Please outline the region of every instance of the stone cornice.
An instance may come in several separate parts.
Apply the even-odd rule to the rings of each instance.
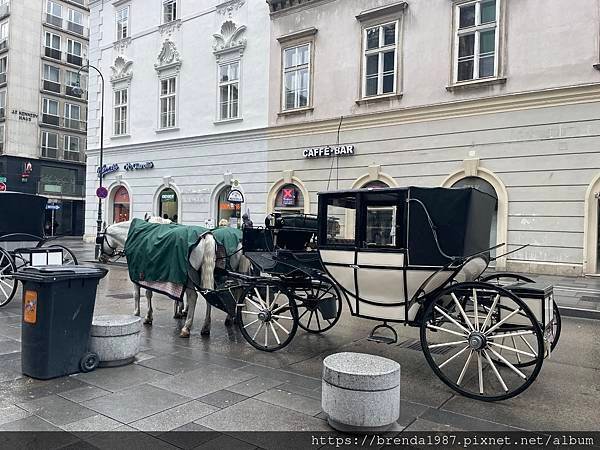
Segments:
[[[402,12],[408,6],[408,2],[403,1],[379,7],[378,7],[363,11],[355,17],[359,21],[365,21]]]
[[[280,43],[286,43],[292,41],[309,37],[316,35],[318,31],[316,27],[312,27],[306,29],[294,32],[278,37],[277,40]]]

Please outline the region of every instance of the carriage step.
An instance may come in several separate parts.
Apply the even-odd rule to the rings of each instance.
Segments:
[[[396,330],[387,324],[387,322],[383,322],[385,323],[375,326],[367,338],[367,340],[379,343],[389,344],[388,345],[396,343],[398,340],[398,336]],[[392,336],[387,336],[379,334],[376,334],[376,331],[380,329],[387,330],[391,331]]]

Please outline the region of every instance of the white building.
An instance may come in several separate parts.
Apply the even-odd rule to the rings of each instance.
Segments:
[[[266,192],[266,140],[261,138],[267,125],[268,106],[268,35],[269,19],[266,4],[257,9],[253,1],[240,0],[224,2],[217,0],[190,1],[184,0],[91,0],[91,37],[90,62],[102,71],[105,81],[104,164],[110,172],[104,176],[104,184],[109,188],[109,197],[104,203],[104,218],[107,223],[151,214],[169,217],[183,223],[204,225],[209,218],[213,223],[249,211],[252,216],[264,215]],[[93,72],[90,76],[90,100],[95,107],[89,113],[89,145],[86,232],[87,237],[95,235],[97,208],[95,193],[97,186],[101,84]],[[226,199],[231,183],[238,184],[245,196],[245,202],[237,212]]]

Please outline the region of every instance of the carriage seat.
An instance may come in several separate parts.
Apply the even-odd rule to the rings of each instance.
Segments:
[[[485,256],[481,255],[481,256],[472,257],[465,263],[457,274],[455,278],[456,282],[469,282],[474,281],[479,278],[488,267],[489,261]]]

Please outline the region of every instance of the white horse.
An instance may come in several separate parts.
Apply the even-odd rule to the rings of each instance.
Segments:
[[[216,243],[212,234],[207,233],[189,255],[189,263],[192,269],[201,273],[201,289],[214,289],[214,272],[217,258],[216,253]],[[124,248],[132,221],[127,221],[113,224],[106,228],[102,242],[100,260],[106,262]],[[180,333],[180,337],[188,339],[193,322],[198,294],[194,286],[190,283],[185,289],[186,307],[182,312],[180,302],[175,302],[174,318],[180,318],[187,314],[186,321]],[[234,254],[229,257],[229,263],[232,270],[246,273],[250,271],[251,265],[250,261],[241,254],[241,242]],[[146,290],[145,294],[148,305],[148,310],[144,322],[147,326],[153,324],[152,291]],[[211,324],[211,305],[207,303],[205,319],[201,331],[201,335],[209,335]],[[134,314],[140,316],[140,285],[134,284]],[[163,218],[150,218],[149,221],[153,223],[171,223]],[[232,318],[228,316],[225,323],[228,327],[232,322]]]

